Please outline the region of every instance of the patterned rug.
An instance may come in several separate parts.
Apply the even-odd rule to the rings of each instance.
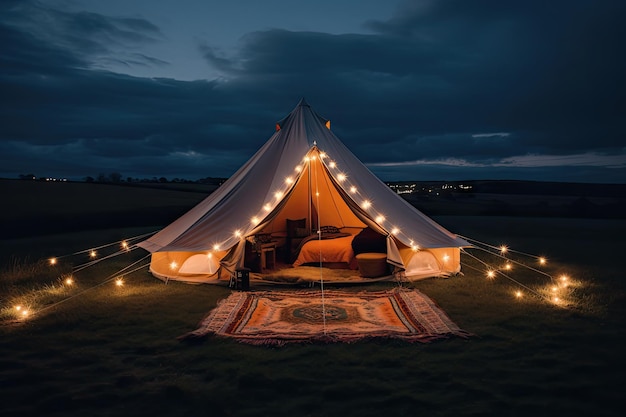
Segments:
[[[234,292],[227,298],[219,302],[217,307],[200,323],[199,328],[180,337],[184,339],[201,338],[212,335],[232,337],[246,343],[265,345],[281,345],[291,342],[351,342],[368,338],[396,338],[412,342],[427,342],[453,335],[466,337],[470,334],[462,330],[430,299],[418,291],[398,288],[390,291],[364,292],[355,292],[336,290],[325,290],[323,300],[321,290]]]

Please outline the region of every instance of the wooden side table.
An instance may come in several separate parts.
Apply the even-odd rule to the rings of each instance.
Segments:
[[[270,242],[261,244],[260,248],[261,268],[263,270],[268,270],[275,269],[276,265],[276,242]]]

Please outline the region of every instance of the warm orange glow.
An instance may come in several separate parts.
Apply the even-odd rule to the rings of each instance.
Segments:
[[[538,260],[541,265],[545,265],[547,262],[546,258],[544,257],[539,257]]]
[[[329,131],[331,128],[331,123],[329,119],[325,124],[326,127]]]
[[[294,181],[292,177],[288,177],[285,179],[285,183],[289,185],[291,185]]]
[[[15,308],[16,311],[20,311],[22,310],[22,306],[20,305],[16,305]]]
[[[49,264],[51,265],[55,265],[57,263],[57,259],[55,258],[50,258],[49,260]]]
[[[171,271],[172,270],[176,270],[178,266],[178,264],[174,261],[172,261],[169,266],[170,266]]]
[[[515,292],[515,296],[518,298],[520,298],[524,295],[523,294],[522,292],[518,290],[518,291]]]
[[[122,287],[124,285],[124,281],[123,278],[120,277],[115,280],[115,285],[119,287]]]
[[[129,246],[127,242],[126,241],[122,241],[121,244],[122,249],[127,250],[128,250]]]
[[[236,230],[234,233],[234,236],[237,237],[241,237],[242,232],[240,230]]]
[[[444,264],[445,263],[449,261],[450,257],[449,255],[445,254],[442,259],[443,259]]]
[[[508,264],[505,264],[504,269],[506,270],[510,270],[512,269],[512,265],[510,263],[506,263]]]
[[[303,167],[299,165],[295,167],[295,171],[299,173],[300,172],[301,172],[303,168]]]
[[[213,247],[213,250],[218,251],[220,249],[220,245],[219,244],[215,244]]]
[[[327,155],[323,152],[319,154],[320,159],[322,159],[326,158]]]
[[[65,284],[69,286],[73,285],[74,282],[72,278],[71,277],[67,277],[64,282]]]
[[[487,272],[487,277],[490,278],[495,278],[496,273],[494,272],[496,271],[490,270],[488,271]]]

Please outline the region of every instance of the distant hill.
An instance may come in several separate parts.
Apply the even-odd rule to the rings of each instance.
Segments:
[[[108,184],[80,182],[54,182],[27,180],[0,180],[0,191],[5,198],[0,223],[3,238],[22,237],[61,232],[137,226],[165,226],[196,205],[219,186],[214,183],[130,183]],[[601,218],[626,218],[626,185],[612,184],[583,184],[517,181],[491,181],[417,182],[403,181],[390,183],[390,185],[414,186],[415,192],[402,194],[403,198],[429,216],[449,215],[570,217]]]

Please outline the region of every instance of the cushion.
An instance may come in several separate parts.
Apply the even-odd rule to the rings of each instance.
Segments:
[[[386,237],[368,227],[367,227],[354,237],[352,243],[352,247],[355,255],[362,253],[372,252],[377,253],[387,253],[387,248]]]
[[[341,233],[339,228],[338,228],[334,226],[321,226],[320,230],[322,234],[336,234]]]
[[[308,235],[308,231],[306,228],[306,220],[307,219],[304,218],[295,220],[289,219],[286,220],[287,228],[287,237],[304,237]],[[304,235],[301,234],[304,233]]]

